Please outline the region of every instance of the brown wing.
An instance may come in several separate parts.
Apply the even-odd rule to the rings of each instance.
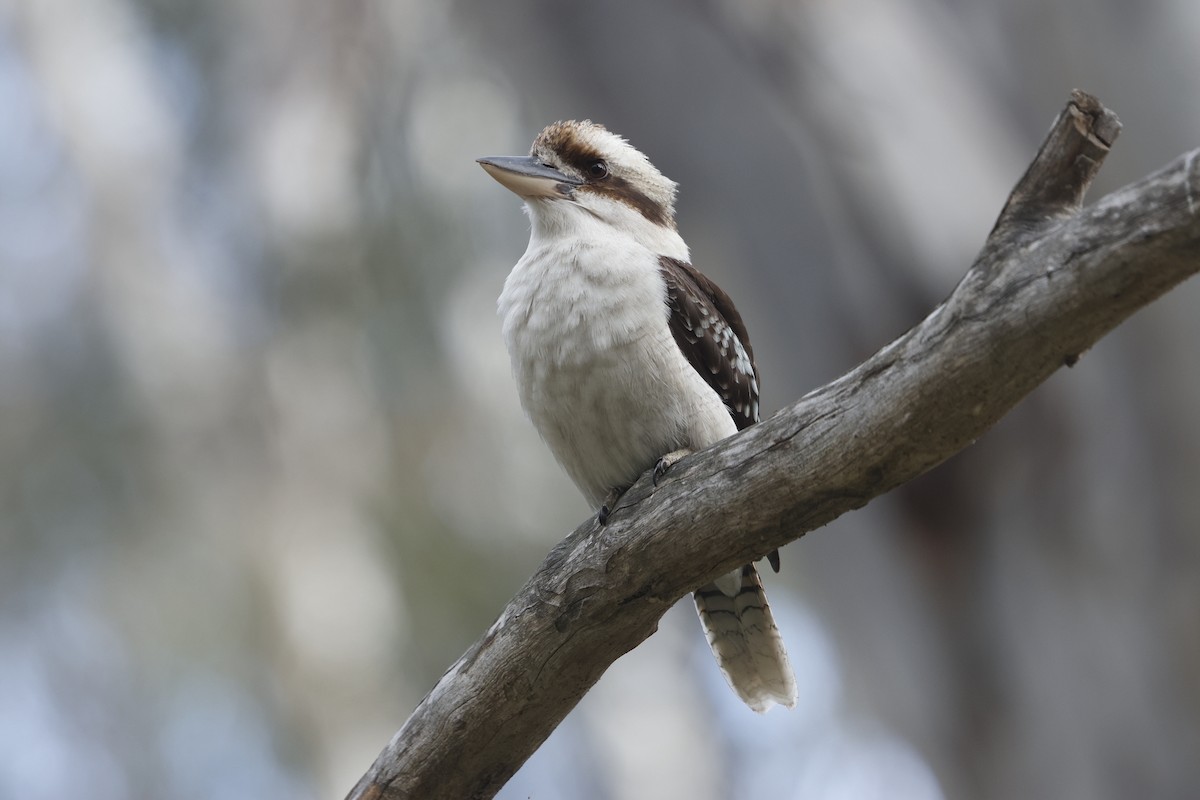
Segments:
[[[693,367],[718,394],[727,407],[739,430],[760,421],[758,373],[746,328],[730,297],[713,282],[689,264],[675,259],[660,257],[660,268],[667,287],[667,304],[670,312],[669,323],[675,342]]]

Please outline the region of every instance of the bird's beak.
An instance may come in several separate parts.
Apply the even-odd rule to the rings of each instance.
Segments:
[[[581,185],[581,181],[543,164],[531,157],[484,157],[476,160],[490,175],[504,186],[524,199],[545,198],[559,199],[569,197],[576,186]]]

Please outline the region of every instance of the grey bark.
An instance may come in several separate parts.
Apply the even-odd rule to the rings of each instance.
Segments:
[[[652,634],[665,610],[692,589],[799,537],[935,466],[965,448],[1057,369],[1066,366],[1131,314],[1200,269],[1200,149],[1186,154],[1157,173],[1111,194],[1084,211],[1081,200],[1121,128],[1115,115],[1086,93],[1075,92],[1012,193],[981,253],[950,297],[918,325],[846,375],[799,400],[764,422],[678,463],[656,490],[645,477],[626,494],[605,527],[586,521],[561,542],[478,642],[445,673],[350,793],[350,799],[492,797],[614,661]]]

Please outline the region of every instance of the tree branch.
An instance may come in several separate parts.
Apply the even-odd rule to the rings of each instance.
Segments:
[[[589,520],[559,543],[486,633],[442,677],[349,795],[358,799],[492,797],[614,661],[652,634],[665,610],[692,589],[799,537],[934,467],[971,443],[1060,366],[1073,364],[1080,354],[1132,313],[1200,269],[1200,149],[1081,212],[1081,201],[1121,127],[1116,117],[1091,96],[1075,91],[1034,160],[1013,191],[979,257],[949,298],[922,322],[845,376],[803,398],[770,419],[677,464],[656,491],[644,477],[625,496],[604,529]]]

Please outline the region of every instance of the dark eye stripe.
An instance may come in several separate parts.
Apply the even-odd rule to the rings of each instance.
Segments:
[[[615,175],[610,174],[603,183],[587,184],[581,190],[594,192],[606,196],[623,203],[631,207],[652,223],[670,227],[674,227],[674,222],[663,205],[653,200],[643,193],[634,188],[628,181]]]
[[[675,224],[669,209],[637,189],[625,179],[613,173],[600,152],[579,139],[568,126],[553,126],[546,130],[535,144],[535,150],[541,147],[549,150],[558,155],[564,165],[572,168],[589,182],[576,191],[591,192],[605,196],[629,206],[652,223],[674,228]],[[591,167],[597,162],[605,163],[607,175],[601,178],[591,176]]]

